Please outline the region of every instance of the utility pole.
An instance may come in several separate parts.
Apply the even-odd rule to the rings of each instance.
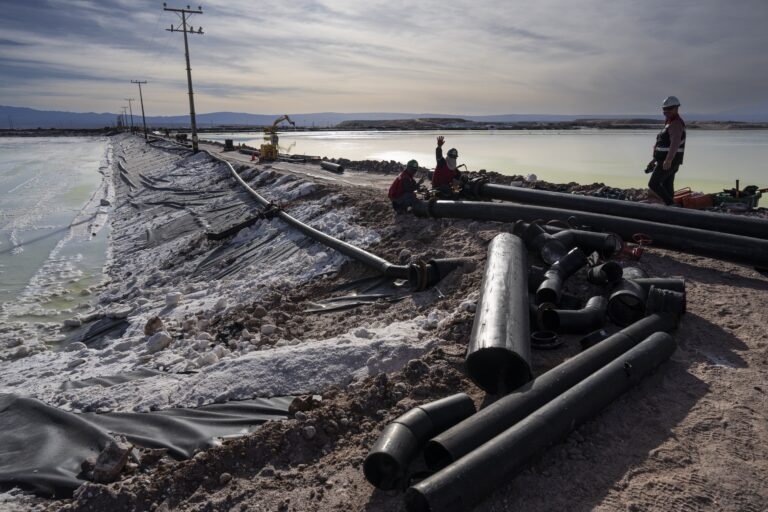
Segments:
[[[141,85],[147,83],[147,81],[139,81],[131,80],[131,83],[134,83],[138,85],[140,94],[140,101],[141,107],[145,141],[148,141],[148,137],[145,116],[144,109],[142,92]]]
[[[188,88],[192,134],[192,145],[194,154],[198,152],[198,140],[194,104],[190,62],[187,35],[188,33],[203,35],[202,27],[198,27],[196,32],[193,26],[187,26],[187,17],[193,14],[202,14],[202,9],[199,5],[197,10],[192,10],[189,5],[184,9],[167,8],[165,2],[163,5],[165,11],[175,12],[180,16],[182,24],[177,27],[172,26],[166,31],[175,32],[184,32],[185,55],[187,68]]]
[[[132,101],[136,100],[132,98],[124,98],[125,101],[128,101],[129,105],[130,119],[130,130],[132,134],[134,131],[134,127],[132,109]]]
[[[127,112],[126,112],[128,107],[126,106],[121,106],[121,108],[123,111],[123,123],[124,127],[127,127],[128,124],[127,119]]]

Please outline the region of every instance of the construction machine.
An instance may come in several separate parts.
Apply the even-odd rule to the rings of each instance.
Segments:
[[[281,122],[286,121],[291,124],[294,128],[296,127],[295,123],[291,120],[287,114],[276,119],[271,126],[264,129],[264,140],[268,141],[260,146],[260,161],[273,161],[278,159],[278,142],[279,138],[277,134],[277,127]]]

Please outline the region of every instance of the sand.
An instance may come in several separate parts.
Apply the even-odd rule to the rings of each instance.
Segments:
[[[325,370],[338,378],[315,382],[305,391],[322,396],[322,401],[304,400],[302,409],[289,420],[267,424],[254,433],[180,462],[164,457],[144,472],[126,474],[113,485],[85,484],[72,500],[53,502],[33,501],[23,506],[50,510],[329,511],[404,511],[402,491],[377,492],[363,477],[360,463],[387,423],[414,406],[461,391],[469,393],[479,407],[493,400],[470,382],[462,366],[488,242],[500,231],[511,231],[510,225],[464,221],[420,219],[394,215],[381,187],[392,177],[372,176],[370,184],[348,183],[365,178],[351,170],[342,181],[310,165],[302,179],[315,185],[314,193],[296,201],[318,201],[322,197],[337,197],[348,213],[347,223],[377,233],[367,249],[394,262],[446,256],[465,256],[477,264],[452,274],[435,289],[406,295],[398,302],[379,301],[350,311],[318,315],[303,313],[315,301],[328,297],[337,286],[371,274],[357,263],[343,260],[333,262],[333,272],[284,286],[274,283],[263,292],[211,316],[207,329],[216,345],[264,326],[264,313],[302,347],[357,332],[360,339],[384,337],[375,330],[391,324],[412,326],[410,338],[386,357],[368,359],[363,371],[351,376],[347,367],[326,366]],[[768,509],[768,398],[768,327],[768,278],[751,268],[650,247],[636,263],[652,276],[686,278],[689,308],[675,334],[678,351],[652,375],[593,419],[530,462],[529,468],[509,481],[476,507],[475,511],[623,510],[758,511]],[[534,374],[542,373],[580,350],[571,336],[560,350],[533,352]],[[567,284],[571,292],[589,291],[582,271]],[[301,175],[301,164],[290,164],[292,174]]]

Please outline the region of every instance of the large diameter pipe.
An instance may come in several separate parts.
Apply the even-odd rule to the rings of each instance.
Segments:
[[[363,466],[364,475],[371,484],[382,490],[389,490],[404,486],[408,468],[411,462],[428,439],[472,415],[475,411],[474,403],[470,397],[462,392],[454,395],[414,408],[396,419],[386,427],[364,461]]]
[[[489,244],[486,266],[482,282],[466,358],[466,366],[469,377],[480,387],[491,394],[503,393],[516,388],[531,380],[530,355],[528,285],[528,270],[525,245],[519,237],[508,233],[500,233]]]
[[[604,367],[549,402],[512,427],[506,430],[461,459],[408,489],[406,493],[406,509],[410,512],[440,512],[467,511],[524,468],[532,457],[561,440],[572,430],[588,421],[622,394],[638,383],[672,355],[677,345],[668,333],[659,332],[650,336],[628,352],[611,361]]]
[[[676,319],[673,315],[663,314],[653,314],[618,332],[603,340],[598,344],[574,356],[512,393],[503,397],[462,422],[431,439],[425,447],[425,461],[429,467],[435,469],[443,467],[457,460],[518,422],[535,410],[586,378],[655,332],[663,331],[668,332],[676,327]]]
[[[517,202],[525,204],[569,209],[656,222],[763,239],[768,239],[768,221],[758,218],[727,215],[719,213],[677,209],[672,212],[667,208],[635,202],[593,197],[573,194],[569,194],[486,183],[476,189],[480,197]]]
[[[423,216],[457,218],[514,223],[519,220],[530,222],[537,219],[559,220],[566,223],[574,216],[580,223],[588,224],[594,228],[615,233],[627,240],[631,240],[635,234],[640,233],[650,235],[655,246],[703,256],[761,267],[768,267],[768,240],[679,226],[657,222],[563,209],[503,203],[440,200],[433,202],[418,202],[412,207],[415,214]],[[663,209],[671,217],[668,209]]]

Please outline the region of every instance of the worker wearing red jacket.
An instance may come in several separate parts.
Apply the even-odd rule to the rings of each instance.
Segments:
[[[452,188],[453,180],[460,180],[461,174],[458,169],[457,163],[458,151],[454,148],[449,150],[445,159],[442,153],[442,147],[445,141],[444,136],[439,136],[437,140],[436,157],[437,165],[432,177],[432,189],[436,191],[443,197],[452,197],[453,193]]]
[[[419,183],[413,178],[418,170],[418,162],[415,160],[410,160],[407,164],[405,169],[398,176],[391,185],[388,192],[388,196],[392,203],[393,209],[399,213],[404,213],[417,201],[416,192],[419,188]]]

